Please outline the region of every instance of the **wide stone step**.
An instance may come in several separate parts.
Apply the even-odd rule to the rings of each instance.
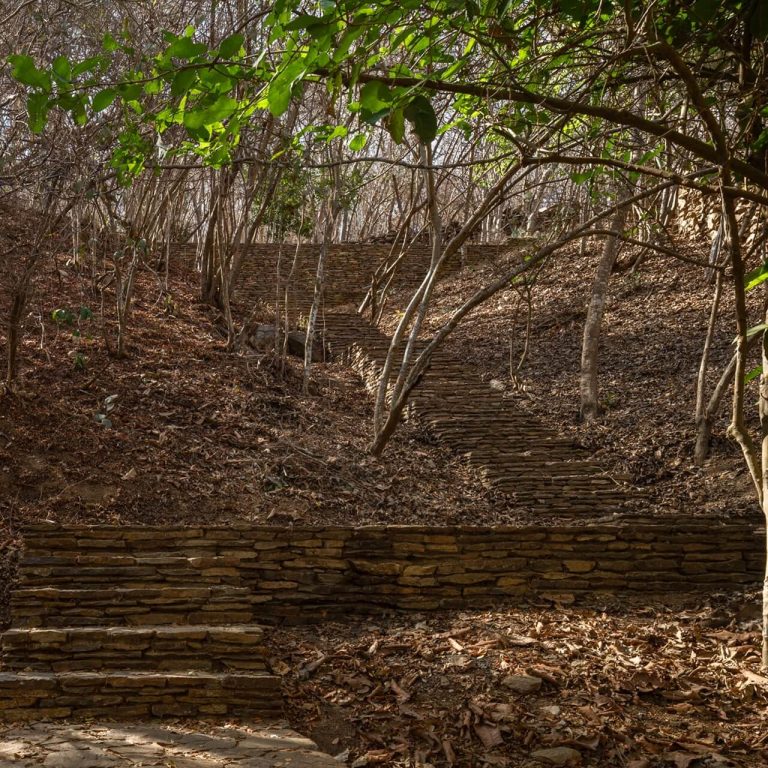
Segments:
[[[254,598],[249,589],[230,587],[155,587],[140,589],[106,588],[98,589],[22,588],[14,591],[11,602],[12,625],[16,628],[33,627],[101,626],[105,624],[122,626],[183,625],[196,624],[211,625],[254,624]]]
[[[201,719],[223,717],[279,717],[283,711],[279,677],[264,673],[242,674],[197,672],[177,673],[130,671],[107,672],[14,672],[0,673],[0,719],[15,721],[72,718],[122,718],[187,717]]]
[[[139,671],[181,671],[188,670],[218,672],[233,671],[266,672],[264,630],[258,625],[229,626],[82,627],[64,627],[56,629],[12,629],[0,636],[4,668],[13,671],[35,671],[54,672],[116,670],[128,668]]]
[[[70,586],[76,583],[80,589],[107,585],[128,589],[137,589],[149,586],[179,586],[192,584],[203,587],[216,586],[242,586],[242,568],[258,566],[258,553],[254,551],[226,555],[186,556],[172,550],[163,554],[126,555],[107,552],[95,554],[81,555],[74,552],[53,550],[52,554],[41,556],[27,554],[22,561],[19,576],[20,585],[24,587],[47,586]]]

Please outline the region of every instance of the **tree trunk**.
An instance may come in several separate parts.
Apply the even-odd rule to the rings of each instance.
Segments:
[[[18,372],[18,351],[20,336],[21,319],[26,305],[26,291],[23,295],[17,291],[13,296],[11,310],[9,314],[7,338],[7,359],[6,386],[11,389],[16,379]]]
[[[580,414],[582,419],[587,421],[594,420],[600,415],[598,377],[598,364],[601,324],[607,298],[608,283],[621,245],[617,236],[609,235],[605,242],[602,256],[597,269],[592,287],[591,296],[584,328],[581,362],[581,376],[580,391],[581,397]],[[627,206],[622,206],[616,212],[612,221],[611,229],[616,232],[624,232],[627,214]]]
[[[762,348],[761,353],[762,373],[760,377],[759,398],[759,413],[761,432],[761,445],[762,495],[761,504],[766,523],[766,560],[763,586],[762,619],[762,640],[761,659],[763,668],[768,670],[768,331],[764,331],[762,335]],[[768,312],[764,309],[764,322],[768,323]],[[765,305],[768,307],[768,298]]]
[[[712,416],[705,405],[706,375],[708,367],[710,352],[713,339],[722,291],[723,277],[722,271],[718,271],[708,327],[698,373],[696,396],[696,420],[697,434],[694,455],[694,463],[698,466],[702,466],[709,453],[709,447]]]

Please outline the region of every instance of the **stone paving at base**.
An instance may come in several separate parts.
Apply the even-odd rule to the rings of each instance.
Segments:
[[[57,724],[42,722],[21,727],[0,725],[0,768],[171,768],[339,768],[340,764],[327,754],[321,753],[311,740],[301,736],[282,723],[255,727],[206,727],[204,731],[176,725],[152,723]]]

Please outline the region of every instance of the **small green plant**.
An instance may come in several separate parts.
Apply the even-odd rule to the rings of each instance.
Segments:
[[[65,326],[71,328],[71,336],[75,347],[68,353],[73,362],[73,366],[75,370],[81,371],[86,369],[88,359],[81,348],[82,341],[85,324],[90,322],[93,318],[93,313],[90,308],[82,306],[75,312],[68,308],[58,308],[52,311],[51,318],[58,326]],[[88,333],[85,338],[90,340],[91,336]]]
[[[166,293],[163,298],[163,309],[165,314],[172,317],[175,317],[177,313],[177,305],[170,293]]]

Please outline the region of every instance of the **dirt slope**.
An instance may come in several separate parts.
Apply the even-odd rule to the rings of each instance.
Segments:
[[[449,338],[448,346],[473,364],[489,386],[504,387],[506,397],[589,450],[606,468],[644,490],[637,503],[653,514],[721,514],[729,517],[757,513],[754,494],[738,447],[725,437],[731,397],[728,393],[715,425],[711,457],[702,469],[693,466],[695,386],[713,293],[706,271],[690,264],[651,256],[634,273],[626,268],[634,254],[625,252],[619,259],[620,271],[614,272],[603,328],[600,357],[600,385],[604,416],[595,424],[578,423],[579,370],[583,325],[593,275],[600,252],[595,248],[581,257],[576,248],[547,263],[537,275],[532,291],[531,335],[525,363],[516,379],[510,375],[510,359],[516,369],[524,345],[525,305],[518,306],[518,294],[511,288],[481,307]],[[438,310],[430,324],[434,329],[479,282],[498,272],[500,264],[486,263],[441,283],[437,297]],[[733,352],[732,298],[726,293],[722,302],[708,379],[709,393]],[[684,252],[689,257],[705,260],[707,251],[690,245]]]

